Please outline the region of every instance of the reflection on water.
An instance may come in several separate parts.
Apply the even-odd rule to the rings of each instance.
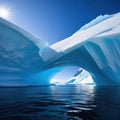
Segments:
[[[0,120],[51,120],[49,119],[56,120],[119,120],[120,118],[120,87],[104,87],[84,86],[76,86],[70,85],[68,86],[48,86],[40,87],[8,88],[0,88]]]

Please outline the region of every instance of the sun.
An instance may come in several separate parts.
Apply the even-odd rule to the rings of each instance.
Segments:
[[[9,8],[4,6],[0,6],[0,17],[7,19],[10,18],[11,14],[11,12]]]

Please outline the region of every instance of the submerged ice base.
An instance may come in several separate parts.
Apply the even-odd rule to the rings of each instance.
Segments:
[[[101,16],[96,18],[96,19],[82,27],[81,29],[70,37],[65,39],[50,46],[49,46],[47,42],[34,37],[34,36],[13,24],[1,18],[0,19],[0,86],[20,86],[43,85],[47,85],[50,83],[50,79],[58,72],[66,66],[70,66],[72,65],[81,67],[88,71],[91,75],[96,85],[120,85],[120,13],[117,14]]]

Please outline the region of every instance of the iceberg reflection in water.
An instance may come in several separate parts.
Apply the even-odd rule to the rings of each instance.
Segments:
[[[0,120],[35,120],[51,120],[49,119],[56,120],[117,120],[119,119],[120,107],[120,87],[99,87],[90,85],[88,86],[67,85],[61,86],[59,86],[55,85],[57,86],[52,86],[32,87],[10,88],[0,88]]]

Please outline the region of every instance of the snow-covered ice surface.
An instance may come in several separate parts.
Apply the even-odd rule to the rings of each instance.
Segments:
[[[97,17],[97,18],[84,26],[77,32],[68,38],[65,39],[50,46],[52,49],[58,52],[64,52],[66,53],[71,51],[77,47],[80,47],[78,46],[82,43],[81,42],[87,41],[85,40],[93,39],[93,38],[106,35],[106,36],[109,35],[113,34],[118,33],[120,32],[120,13],[119,13],[117,14],[116,14],[108,16],[109,15],[101,16]],[[101,20],[98,20],[99,19]]]
[[[65,67],[67,65],[73,65],[82,67],[90,73],[96,85],[116,85],[120,84],[120,13],[116,13],[118,14],[100,16],[84,26],[78,31],[68,38],[65,39],[50,46],[48,44],[46,41],[39,40],[27,32],[5,20],[0,19],[0,85],[2,86],[8,85],[13,86],[18,85],[16,86],[27,85],[42,85],[49,84],[50,78],[59,71],[63,68],[61,66]]]

